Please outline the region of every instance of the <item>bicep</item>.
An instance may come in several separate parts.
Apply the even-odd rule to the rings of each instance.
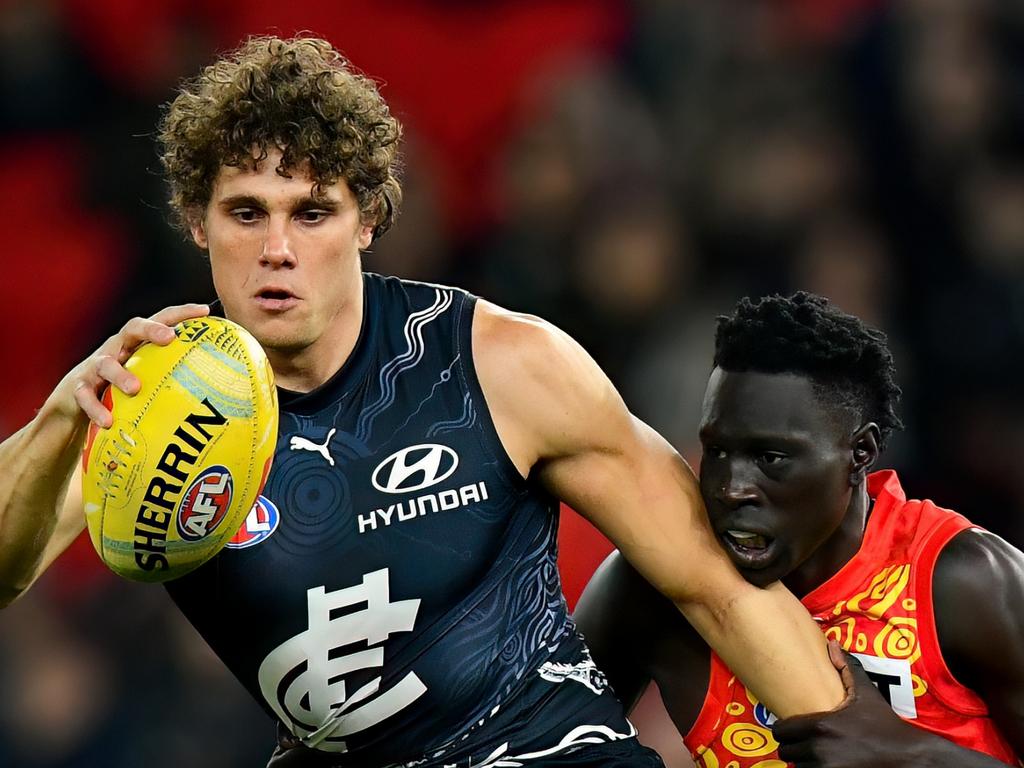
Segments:
[[[1020,755],[1024,755],[1024,554],[998,537],[976,530],[963,532],[946,547],[936,567],[933,587],[936,619],[941,648],[947,663],[957,678],[981,696],[1000,731]]]

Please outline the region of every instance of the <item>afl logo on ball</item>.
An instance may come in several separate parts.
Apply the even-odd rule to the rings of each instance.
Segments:
[[[440,483],[454,473],[459,463],[458,455],[450,447],[434,444],[422,444],[405,448],[391,455],[376,467],[372,477],[373,486],[382,492],[394,494],[407,493],[420,490]]]
[[[198,541],[214,531],[226,514],[231,504],[233,493],[233,479],[227,468],[216,464],[204,471],[193,483],[184,494],[177,515],[177,530],[182,539],[189,541]]]
[[[244,549],[260,543],[270,537],[276,530],[280,521],[280,512],[274,503],[261,495],[236,534],[225,546],[231,549]]]

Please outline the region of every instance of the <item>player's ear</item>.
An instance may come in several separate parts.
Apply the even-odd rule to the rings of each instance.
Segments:
[[[187,219],[191,236],[198,247],[204,250],[208,250],[208,238],[205,229],[205,223],[204,218],[199,211],[194,210],[189,212]]]
[[[870,421],[856,430],[850,438],[850,470],[849,481],[851,486],[856,486],[863,482],[879,457],[880,451],[880,431],[876,423]]]
[[[370,247],[373,239],[374,225],[364,223],[360,225],[360,229],[358,235],[358,248],[360,251],[364,251]]]

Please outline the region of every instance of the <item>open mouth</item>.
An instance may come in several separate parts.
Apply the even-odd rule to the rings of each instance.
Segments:
[[[773,556],[775,539],[766,535],[738,529],[728,529],[721,534],[720,538],[732,555],[734,560],[740,567],[757,568],[766,566]]]
[[[294,297],[288,290],[281,289],[269,288],[260,291],[257,295],[258,298],[276,300],[282,300]]]
[[[761,551],[766,549],[770,540],[762,535],[750,532],[730,529],[724,533],[732,542],[736,546],[746,550],[755,551]]]
[[[298,298],[288,290],[281,288],[276,288],[273,287],[260,290],[255,296],[256,302],[265,309],[273,311],[285,310],[290,308],[298,302]]]

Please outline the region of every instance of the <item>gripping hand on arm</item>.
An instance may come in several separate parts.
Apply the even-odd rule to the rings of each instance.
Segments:
[[[799,768],[901,768],[906,765],[939,767],[956,765],[960,768],[1001,768],[1007,764],[987,755],[961,747],[942,737],[913,726],[899,717],[877,689],[856,657],[846,653],[834,643],[830,643],[830,657],[841,674],[847,697],[838,709],[829,713],[798,716],[775,722],[772,733],[780,744],[779,757]]]
[[[963,531],[947,545],[940,556],[933,577],[934,612],[943,660],[959,682],[981,696],[993,722],[1018,757],[1024,755],[1024,613],[1024,554],[993,534],[978,530]],[[780,756],[801,768],[814,765],[823,768],[884,768],[888,766],[957,766],[961,768],[993,768],[1009,764],[909,724],[897,716],[871,682],[857,660],[832,647],[833,661],[841,671],[847,696],[842,707],[832,712],[793,718],[775,723],[774,734],[780,745]]]

